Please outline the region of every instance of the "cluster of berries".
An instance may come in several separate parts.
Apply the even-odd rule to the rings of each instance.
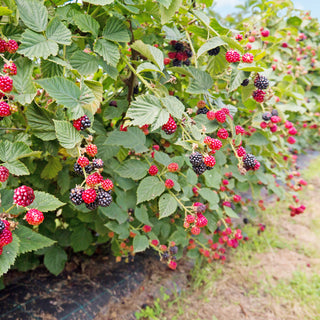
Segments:
[[[222,108],[215,112],[211,110],[206,113],[207,118],[210,120],[215,120],[220,123],[225,123],[227,119],[227,116],[231,118],[229,119],[233,119],[232,115],[230,114],[230,110],[226,108]]]
[[[184,228],[188,229],[189,227],[191,232],[194,235],[199,235],[201,231],[200,227],[201,228],[203,228],[208,225],[208,221],[207,219],[203,214],[205,211],[207,207],[203,204],[199,202],[195,202],[192,207],[194,214],[189,214],[185,217],[184,224]]]
[[[190,162],[192,166],[193,171],[198,175],[199,175],[203,174],[206,170],[210,170],[213,169],[214,165],[215,165],[216,161],[214,157],[210,155],[204,156],[201,153],[197,152],[193,152],[189,157]],[[216,139],[211,139],[214,140],[218,141],[221,143],[220,141]]]
[[[291,217],[295,217],[293,216],[301,214],[305,211],[306,207],[304,205],[298,206],[300,207],[295,207],[292,205],[290,205],[289,208]]]
[[[264,100],[266,93],[264,90],[268,88],[269,84],[269,80],[265,77],[260,75],[258,73],[254,81],[254,85],[257,89],[252,94],[253,99],[256,101],[260,103],[264,102]]]
[[[169,247],[165,245],[160,245],[159,241],[156,239],[150,241],[152,247],[158,251],[160,255],[160,261],[165,262],[168,266],[170,269],[174,270],[177,268],[177,264],[176,259],[177,261],[176,255],[178,252],[178,248],[173,241],[170,242]]]
[[[209,111],[209,109],[208,109],[204,100],[201,100],[197,102],[197,109],[196,113],[197,115],[202,114],[207,114]]]
[[[278,128],[276,124],[282,121],[283,120],[279,117],[278,112],[276,109],[274,109],[270,112],[266,112],[262,114],[262,119],[265,120],[261,122],[260,125],[261,128],[264,129],[268,127],[272,133],[276,132]]]
[[[11,77],[17,74],[17,68],[15,64],[11,61],[9,61],[4,58],[5,63],[2,71],[5,75],[0,75],[0,121],[5,117],[10,116],[12,113],[17,111],[17,107],[8,105],[8,100],[7,94],[11,92],[13,88],[13,81]],[[6,41],[0,38],[0,53],[3,53],[7,52],[13,54],[18,50],[18,43],[14,40],[10,40]]]
[[[287,131],[290,136],[288,137],[287,141],[289,144],[293,144],[297,141],[296,140],[293,136],[297,134],[298,131],[297,130],[294,126],[292,122],[288,121],[285,121],[285,128],[289,131]]]
[[[112,200],[111,192],[113,188],[113,182],[109,179],[104,179],[101,173],[103,170],[104,163],[102,159],[95,158],[91,161],[84,155],[79,157],[74,165],[74,171],[79,175],[85,177],[85,187],[79,186],[74,187],[76,188],[71,189],[69,197],[72,203],[76,205],[81,205],[83,202],[89,210],[95,210],[98,206],[107,207],[111,204]],[[87,155],[91,157],[95,157],[97,153],[97,149],[96,145],[90,143],[86,147],[84,151]]]
[[[228,52],[227,50],[225,57],[227,61],[227,62],[232,63],[240,62],[242,59],[242,62],[247,63],[252,63],[254,60],[254,56],[250,53],[245,53],[241,58],[241,56],[237,51],[233,50],[229,50]]]
[[[91,122],[87,115],[85,115],[73,121],[73,125],[78,131],[83,130],[87,128],[91,127]]]
[[[168,65],[171,61],[172,59],[172,65],[178,67],[179,67],[183,64],[187,66],[188,66],[192,63],[191,62],[189,58],[191,58],[193,54],[188,44],[183,42],[175,41],[177,40],[173,40],[169,43],[174,51],[170,51],[168,54],[168,58],[164,58],[164,64]]]

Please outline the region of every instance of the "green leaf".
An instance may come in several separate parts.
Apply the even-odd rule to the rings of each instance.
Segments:
[[[108,218],[117,220],[118,224],[121,224],[128,220],[128,212],[122,209],[114,202],[112,202],[110,206],[106,207],[99,207],[99,213]]]
[[[105,39],[113,41],[122,42],[129,42],[130,40],[129,30],[128,29],[124,23],[124,22],[119,19],[115,17],[110,17],[107,21],[104,29],[102,33],[102,35]]]
[[[172,0],[159,0],[156,2],[158,2],[166,8],[169,8],[170,4],[171,4]]]
[[[161,99],[162,104],[166,107],[167,111],[174,117],[180,120],[181,118],[182,120],[183,113],[185,109],[185,107],[181,101],[175,97],[171,96],[167,96],[167,97]]]
[[[198,59],[201,55],[214,48],[224,45],[226,45],[226,42],[224,41],[219,37],[214,37],[210,39],[204,44],[200,47],[197,53],[197,54]]]
[[[178,26],[173,26],[173,28],[169,28],[168,26],[164,25],[162,29],[163,32],[165,32],[165,38],[168,40],[180,40],[184,38],[185,36],[185,34],[180,32],[177,27]]]
[[[19,237],[20,241],[19,254],[23,254],[24,253],[33,251],[47,247],[48,247],[52,245],[57,241],[55,241],[40,234],[27,227],[20,224],[17,229],[15,229],[14,233]]]
[[[36,58],[42,58],[47,59],[51,55],[55,56],[58,52],[58,44],[52,40],[48,40],[42,35],[27,29],[22,35],[21,45],[19,47],[18,53],[19,53],[31,59]]]
[[[150,222],[148,212],[146,208],[146,206],[142,205],[144,206],[137,207],[135,208],[135,212],[134,214],[136,219],[137,219],[144,224],[152,226],[154,225]]]
[[[44,108],[41,108],[34,104],[28,106],[26,114],[28,120],[28,124],[31,129],[31,132],[36,136],[42,140],[45,141],[55,140],[56,138],[55,130],[53,120],[51,120],[55,118],[54,113],[49,111]]]
[[[6,162],[5,161],[4,166],[8,169],[10,173],[17,176],[27,175],[31,174],[30,173],[27,167],[22,162],[18,160],[13,160],[15,161]]]
[[[265,136],[258,132],[255,132],[254,134],[247,139],[247,144],[253,145],[260,146],[268,145],[270,142]]]
[[[14,143],[7,140],[3,141],[0,141],[0,159],[4,162],[9,162],[33,155],[33,151],[23,142],[14,142]]]
[[[213,86],[213,81],[210,75],[207,72],[191,67],[187,70],[191,71],[193,78],[190,79],[190,82],[186,92],[194,94],[206,94],[209,89]]]
[[[53,247],[49,248],[45,251],[44,260],[44,264],[46,267],[52,274],[57,275],[63,271],[66,261],[67,263],[67,257],[68,259],[66,252],[59,246],[51,246]]]
[[[37,83],[41,85],[49,94],[52,98],[56,100],[58,104],[64,105],[65,107],[69,108],[72,115],[72,119],[76,119],[83,116],[84,112],[81,106],[81,102],[80,95],[81,97],[81,92],[78,86],[73,82],[67,79],[60,77],[49,78],[45,79],[37,80]]]
[[[223,72],[227,69],[227,67],[229,64],[225,58],[225,54],[227,51],[224,47],[220,47],[220,52],[217,56],[213,56],[209,57],[208,62],[207,69],[206,69],[209,73],[213,75],[217,75]]]
[[[101,83],[97,81],[91,80],[84,80],[84,84],[87,88],[91,90],[91,95],[94,97],[93,101],[87,104],[82,105],[83,108],[90,111],[90,113],[95,114],[98,109],[99,108],[103,98],[103,87]]]
[[[57,138],[59,141],[62,147],[69,149],[73,148],[82,141],[82,137],[80,133],[76,130],[70,122],[66,121],[64,121],[54,120],[54,124]]]
[[[167,8],[164,6],[160,4],[160,8],[161,24],[165,24],[171,20],[171,19],[177,10],[178,12],[182,4],[182,0],[172,0],[172,1],[169,7]]]
[[[162,106],[160,101],[157,97],[150,95],[141,95],[136,98],[136,100],[132,102],[127,112],[127,117],[132,119],[130,124],[140,126],[147,124],[155,124],[152,129],[154,130],[158,128],[167,122],[169,118],[169,114],[166,110],[161,110]]]
[[[19,239],[14,233],[13,235],[13,241],[9,244],[7,246],[3,247],[3,252],[1,256],[0,254],[0,277],[8,271],[10,267],[14,264],[16,258],[19,252]]]
[[[253,63],[252,64],[240,63],[238,66],[238,70],[240,70],[250,72],[260,72],[265,71],[265,69],[261,67],[257,66]]]
[[[93,34],[96,38],[98,35],[98,34],[100,26],[97,20],[96,20],[88,14],[78,14],[74,16],[73,19],[78,28],[83,32],[89,32]]]
[[[165,188],[164,183],[158,179],[159,178],[153,176],[149,176],[149,177],[144,178],[140,183],[137,190],[137,204],[138,204],[142,202],[151,200],[159,196],[164,192]]]
[[[106,5],[110,4],[114,2],[114,0],[87,0],[84,2],[90,3],[96,5]]]
[[[247,78],[246,75],[244,71],[240,71],[233,67],[230,79],[229,88],[229,90],[227,91],[231,92],[235,90],[240,86],[243,81],[243,80]]]
[[[19,15],[22,20],[27,27],[37,32],[41,32],[45,30],[47,25],[48,17],[48,13],[47,9],[44,4],[40,1],[36,0],[15,0],[16,4],[19,11]]]
[[[59,158],[51,157],[48,162],[47,164],[44,168],[41,173],[41,178],[44,179],[51,179],[55,178],[62,169],[63,168],[61,162],[61,161]]]
[[[301,25],[302,21],[302,19],[297,16],[293,16],[288,19],[287,20],[287,24],[290,25],[297,27]]]
[[[48,60],[43,60],[42,58],[41,65],[41,71],[44,78],[58,76],[62,76],[63,74],[63,67],[60,65],[52,61]]]
[[[118,46],[112,42],[105,39],[99,39],[95,42],[94,47],[94,51],[102,56],[106,63],[112,66],[116,67],[118,63],[120,58],[120,54]]]
[[[70,238],[72,247],[75,252],[84,251],[89,248],[89,247],[93,240],[93,237],[91,231],[86,228],[85,225],[81,225],[73,229],[73,231]]]
[[[99,62],[96,56],[84,52],[79,50],[75,52],[69,60],[72,67],[77,70],[80,74],[85,75],[90,75],[95,73],[99,67]]]
[[[170,194],[168,193],[166,193],[162,195],[159,200],[159,219],[169,216],[175,212],[177,208],[177,202],[174,197]]]
[[[107,227],[111,230],[118,234],[120,239],[125,239],[128,237],[129,237],[130,232],[129,231],[129,224],[127,221],[121,224],[115,221],[111,221],[104,225]]]
[[[140,180],[147,174],[148,170],[149,167],[147,163],[140,160],[131,159],[122,163],[122,165],[114,171],[117,173],[122,177],[126,178],[130,178],[134,180]]]
[[[163,54],[161,50],[150,45],[145,44],[140,40],[136,40],[131,46],[131,48],[138,52],[145,57],[151,62],[152,62],[157,66],[158,66],[160,70],[163,70],[164,66],[164,61],[163,63],[164,58]]]
[[[6,16],[4,15],[8,16],[11,15],[13,11],[9,9],[6,7],[1,6],[0,9],[0,16]]]
[[[165,165],[163,166],[167,166],[172,162],[171,159],[168,154],[165,153],[160,151],[156,151],[154,155],[154,159],[159,163]]]
[[[211,209],[215,208],[217,205],[219,201],[219,197],[217,193],[212,190],[211,190],[208,188],[200,188],[199,190],[199,194],[206,200],[209,202],[210,206]]]
[[[128,128],[128,132],[118,131],[114,131],[109,134],[107,139],[105,143],[109,145],[119,145],[124,147],[127,148],[136,150],[136,152],[142,152],[146,150],[145,144],[146,140],[146,138],[144,134],[139,128],[133,127],[132,128]]]
[[[52,40],[60,44],[66,45],[70,45],[71,43],[71,31],[58,19],[60,18],[54,17],[49,23],[46,30],[46,35],[49,40]]]
[[[253,91],[255,90],[255,86],[251,83],[249,85],[241,88],[242,92],[242,101],[243,103],[249,99],[252,95]]]
[[[220,37],[222,38],[221,39],[227,43],[230,47],[230,48],[239,50],[242,54],[244,51],[244,50],[242,46],[235,40],[234,39],[229,37],[229,36],[224,35]]]
[[[134,238],[133,240],[133,244],[134,252],[141,252],[146,250],[149,246],[149,242],[148,238],[144,235],[137,234]]]
[[[26,58],[20,57],[19,59],[15,60],[15,62],[17,69],[17,75],[13,76],[14,96],[14,100],[22,104],[30,104],[34,98],[36,94],[36,90],[32,81],[33,65],[30,60]]]
[[[35,199],[32,204],[27,207],[31,208],[35,208],[43,212],[45,212],[54,211],[60,207],[65,205],[65,203],[61,202],[61,201],[51,194],[45,192],[39,191],[34,191],[35,197]]]
[[[145,62],[141,64],[140,64],[137,69],[137,73],[146,72],[151,72],[153,71],[158,72],[162,73],[161,72],[158,67],[153,64],[149,62]]]
[[[239,218],[239,217],[235,211],[229,207],[225,206],[224,207],[224,208],[226,215],[232,218]]]

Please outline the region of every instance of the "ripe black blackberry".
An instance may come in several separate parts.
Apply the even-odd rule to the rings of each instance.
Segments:
[[[83,203],[82,194],[84,190],[85,189],[81,187],[78,187],[71,189],[70,193],[69,198],[73,204],[78,205],[82,204]]]
[[[189,58],[193,56],[193,54],[191,50],[190,49],[186,49],[185,52],[188,57]]]
[[[246,154],[243,160],[244,166],[245,169],[247,170],[254,169],[256,163],[256,159],[254,155],[250,154]]]
[[[262,119],[265,121],[269,121],[271,119],[272,115],[270,112],[265,112],[264,114],[263,112]]]
[[[249,222],[248,218],[243,218],[243,222],[244,224],[248,224]]]
[[[175,59],[172,60],[172,65],[176,67],[180,67],[182,63],[181,61],[175,58]]]
[[[189,59],[186,59],[183,63],[184,65],[189,66],[190,66],[191,62]]]
[[[169,248],[170,254],[174,255],[177,254],[178,250],[178,247],[176,246],[171,247]]]
[[[6,226],[3,220],[0,219],[0,236],[4,230]]]
[[[140,86],[136,85],[133,90],[133,94],[139,94],[139,87]]]
[[[241,86],[247,86],[249,83],[249,79],[244,79],[241,84]]]
[[[206,166],[206,170],[212,170],[214,168],[212,167]]]
[[[278,111],[275,109],[274,108],[271,112],[271,115],[274,116],[278,116]]]
[[[117,101],[113,100],[112,99],[109,103],[109,106],[117,107]]]
[[[164,252],[164,254],[163,252],[161,256],[163,260],[168,260],[169,258],[170,257],[168,252]]]
[[[89,118],[87,117],[89,116],[84,115],[81,119],[81,130],[83,130],[87,128],[91,127],[91,122]]]
[[[197,115],[200,114],[207,114],[209,110],[208,108],[204,107],[205,108],[201,108],[197,109],[196,115],[197,113]]]
[[[103,168],[104,164],[104,163],[102,159],[94,159],[92,162],[92,164],[95,169],[99,169]]]
[[[74,165],[74,169],[73,167],[75,173],[81,176],[84,176],[83,170],[81,166],[76,162]],[[90,174],[92,172],[93,168],[94,167],[90,164],[84,167],[84,168],[87,174]]]
[[[99,204],[98,205],[98,201],[97,198],[94,202],[87,204],[86,202],[85,207],[86,205],[87,209],[92,210],[94,210],[98,208]]]
[[[174,49],[179,52],[179,51],[183,51],[184,49],[184,44],[180,42],[178,42],[174,45]]]
[[[210,56],[217,56],[220,52],[220,48],[219,46],[215,48],[209,50],[208,53]]]
[[[107,207],[111,204],[112,200],[112,197],[109,192],[107,192],[101,188],[99,188],[97,195],[97,201],[99,206],[103,207]]]
[[[269,85],[269,81],[266,77],[262,76],[261,76],[258,74],[254,81],[254,86],[261,90],[266,89],[267,89]]]
[[[207,166],[203,163],[199,164],[201,165],[193,165],[192,168],[194,172],[198,175],[200,175],[204,173],[207,169]]]
[[[198,152],[195,152],[191,154],[189,158],[191,164],[195,166],[200,165],[203,163],[203,158],[202,154]]]

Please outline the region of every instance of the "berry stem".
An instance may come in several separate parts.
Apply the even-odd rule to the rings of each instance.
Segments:
[[[14,204],[10,207],[10,208],[5,211],[6,214],[7,212],[7,214],[15,207],[17,206]]]
[[[188,31],[187,30],[185,31],[187,39],[190,45],[191,50],[192,50],[195,63],[195,67],[198,68],[197,56],[191,40],[190,36]]]

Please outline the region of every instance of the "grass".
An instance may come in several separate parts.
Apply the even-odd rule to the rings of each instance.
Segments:
[[[270,255],[275,258],[273,263],[277,263],[277,256],[281,255],[284,251],[301,256],[307,259],[320,258],[320,252],[317,247],[294,238],[290,238],[283,225],[290,224],[294,227],[302,223],[310,233],[319,234],[320,226],[320,217],[312,218],[304,217],[303,223],[290,218],[287,209],[288,203],[272,203],[272,207],[261,213],[263,221],[267,226],[266,230],[259,236],[257,234],[258,226],[247,225],[243,228],[251,240],[231,253],[233,263],[225,266],[218,264],[207,265],[198,262],[191,272],[192,280],[189,287],[180,294],[175,293],[172,298],[164,293],[152,306],[136,313],[137,319],[164,320],[198,320],[218,320],[215,310],[210,314],[211,319],[199,317],[198,308],[211,308],[218,300],[222,285],[227,291],[229,285],[236,285],[236,288],[241,289],[241,294],[250,299],[256,299],[260,304],[257,312],[252,319],[264,319],[259,317],[265,312],[274,312],[277,319],[289,319],[320,320],[320,284],[319,265],[314,265],[312,269],[298,268],[283,278],[269,275],[261,261],[264,255]],[[309,181],[320,176],[320,157],[313,160],[308,169],[304,170],[303,175]],[[242,303],[230,297],[231,301],[220,301],[220,307],[231,305],[238,310],[243,309]],[[314,188],[311,184],[302,193],[301,198],[310,201],[310,192]],[[312,210],[317,210],[317,205],[311,205]],[[255,313],[253,306],[249,311]],[[224,315],[219,320],[225,320]],[[320,184],[319,177],[316,182]]]

